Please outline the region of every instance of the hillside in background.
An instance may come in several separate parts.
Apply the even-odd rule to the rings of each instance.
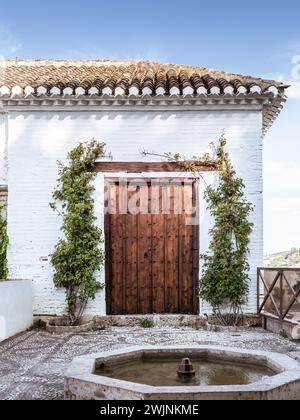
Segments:
[[[265,266],[268,267],[268,266],[273,267],[300,267],[300,248],[294,248],[289,251],[273,254],[269,255],[265,257]]]

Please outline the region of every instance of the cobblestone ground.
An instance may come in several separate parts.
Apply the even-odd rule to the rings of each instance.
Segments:
[[[300,343],[292,343],[276,335],[257,329],[237,333],[209,332],[202,330],[165,328],[153,329],[131,328],[110,328],[105,330],[79,334],[52,335],[42,331],[29,331],[12,339],[0,344],[0,400],[58,400],[63,399],[63,381],[64,373],[72,359],[77,356],[109,349],[114,349],[144,344],[208,344],[250,349],[273,351],[286,354],[300,362]]]

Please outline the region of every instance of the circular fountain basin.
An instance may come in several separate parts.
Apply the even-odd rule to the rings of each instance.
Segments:
[[[79,357],[73,361],[67,373],[65,381],[65,399],[80,400],[215,400],[226,399],[230,400],[239,399],[249,400],[300,399],[300,365],[295,361],[287,356],[275,353],[245,350],[240,350],[214,346],[167,346],[157,347],[138,347]],[[193,364],[195,374],[188,377],[183,377],[177,374],[180,363],[183,358],[189,358]]]

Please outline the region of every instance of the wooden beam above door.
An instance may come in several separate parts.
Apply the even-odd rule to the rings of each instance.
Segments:
[[[166,172],[189,172],[186,168],[187,162],[96,162],[95,167],[95,172],[112,173],[116,173],[120,172],[129,173]],[[216,165],[212,163],[198,162],[196,166],[197,171],[205,172],[208,171],[216,171]]]

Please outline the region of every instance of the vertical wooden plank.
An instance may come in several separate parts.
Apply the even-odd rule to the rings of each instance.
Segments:
[[[139,284],[139,314],[149,314],[153,312],[152,302],[153,304],[152,287],[152,223],[150,211],[150,201],[149,196],[151,192],[151,187],[149,183],[140,186],[140,213],[138,217],[139,241],[138,240],[139,266],[138,272]]]
[[[184,210],[182,216],[181,232],[182,248],[182,280],[181,285],[182,291],[181,295],[182,295],[181,309],[183,313],[193,313],[193,264],[192,257],[193,235],[193,230],[189,224],[190,215],[192,207],[192,187],[189,183],[183,186],[183,190]]]
[[[138,215],[127,212],[127,214],[123,216],[125,223],[125,241],[124,239],[125,247],[124,252],[126,256],[125,261],[125,308],[126,314],[138,314],[138,287],[137,264],[137,243],[138,239],[137,234],[137,221]],[[128,201],[134,197],[138,192],[138,187],[134,185],[127,188]]]
[[[118,210],[120,199],[120,188],[117,184],[114,188],[115,189],[115,193],[117,210],[116,214],[110,214],[109,218],[110,220],[111,248],[111,274],[110,272],[111,280],[111,314],[120,314],[124,313],[124,308],[123,301],[124,303],[123,294],[124,289],[123,286],[124,277],[123,268],[123,215],[120,215]]]
[[[166,295],[166,300],[165,311],[168,313],[179,313],[179,257],[178,224],[178,215],[175,214],[174,207],[174,186],[170,184],[167,188],[168,193],[168,197],[170,204],[169,213],[165,215],[165,230],[166,252],[166,277],[165,281]]]
[[[152,214],[152,284],[153,290],[152,294],[153,298],[153,313],[165,313],[165,245],[164,222],[164,215],[161,214],[162,202],[162,193],[160,185],[158,184],[152,186],[152,205],[153,203],[153,199],[157,201],[156,204],[157,212]]]

